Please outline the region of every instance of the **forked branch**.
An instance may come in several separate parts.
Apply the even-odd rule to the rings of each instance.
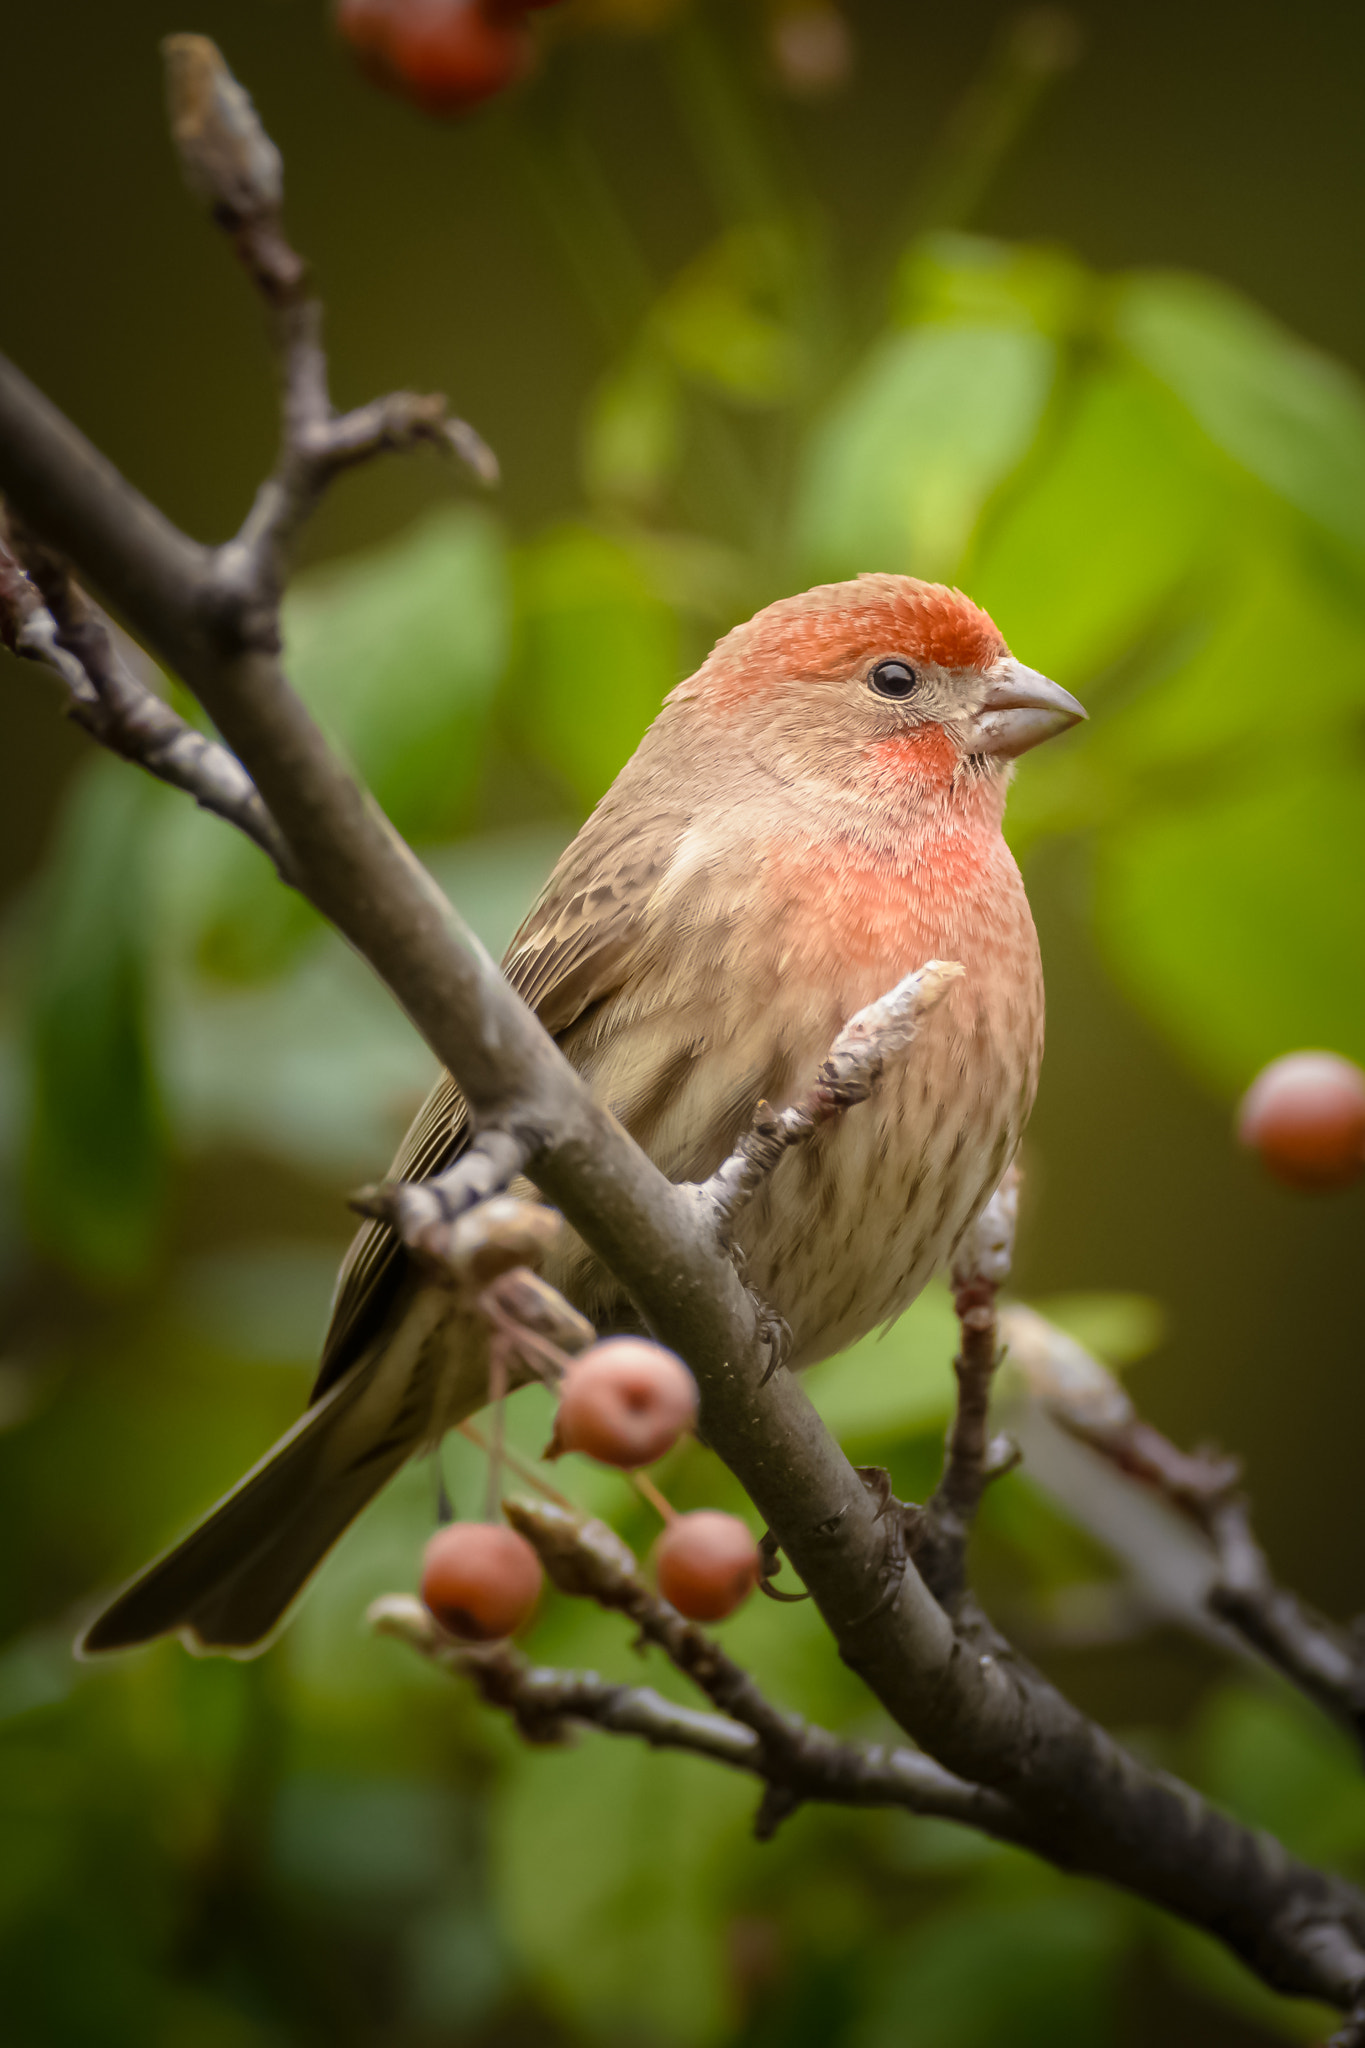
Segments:
[[[164,43],[170,129],[189,188],[227,232],[271,319],[281,390],[281,448],[275,471],[263,485],[239,534],[219,555],[219,576],[246,598],[266,599],[282,590],[294,537],[330,481],[341,471],[382,452],[429,445],[460,456],[483,483],[498,481],[497,458],[467,422],[449,416],[444,396],[394,392],[340,417],[332,408],[320,302],[312,291],[307,265],[288,241],[283,224],[283,163],[249,99],[209,38],[175,34]]]
[[[109,622],[75,584],[64,561],[14,522],[7,538],[0,526],[0,640],[20,656],[43,664],[60,680],[67,697],[67,715],[102,745],[194,798],[197,804],[244,832],[274,863],[283,881],[290,879],[287,849],[248,775],[230,751],[193,727],[138,677],[122,655]]]
[[[1213,1452],[1186,1453],[1140,1417],[1130,1397],[1110,1372],[1073,1339],[1030,1310],[1016,1307],[1007,1312],[1012,1358],[1053,1420],[1120,1470],[1160,1494],[1204,1535],[1216,1560],[1217,1574],[1207,1595],[1210,1611],[1238,1631],[1246,1643],[1365,1745],[1365,1630],[1333,1624],[1276,1581],[1253,1532],[1238,1461]]]
[[[894,1806],[975,1826],[1002,1839],[1028,1843],[1025,1818],[999,1795],[956,1778],[926,1757],[904,1747],[848,1742],[773,1706],[755,1682],[714,1640],[649,1590],[629,1549],[606,1524],[549,1502],[515,1499],[504,1504],[509,1520],[534,1546],[557,1589],[624,1615],[642,1640],[658,1648],[718,1711],[710,1715],[676,1707],[649,1689],[612,1685],[593,1674],[535,1669],[510,1644],[470,1648],[447,1638],[421,1603],[406,1596],[387,1596],[369,1609],[371,1626],[400,1638],[441,1666],[471,1679],[489,1703],[509,1712],[532,1741],[562,1740],[564,1722],[581,1722],[667,1747],[688,1749],[761,1778],[766,1790],[756,1816],[756,1833],[764,1840],[803,1802]]]

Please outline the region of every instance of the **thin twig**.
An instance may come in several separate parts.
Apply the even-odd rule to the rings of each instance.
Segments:
[[[1009,1801],[983,1787],[968,1784],[908,1747],[846,1741],[815,1725],[781,1716],[786,1745],[779,1754],[752,1724],[729,1713],[705,1713],[669,1702],[651,1688],[613,1684],[590,1672],[573,1672],[533,1666],[511,1643],[464,1647],[444,1633],[421,1602],[409,1595],[388,1595],[372,1604],[367,1617],[372,1628],[404,1642],[443,1669],[472,1680],[487,1703],[511,1715],[524,1738],[538,1744],[562,1742],[571,1723],[641,1738],[654,1747],[681,1749],[749,1773],[783,1796],[760,1806],[759,1816],[784,1817],[804,1802],[903,1807],[917,1814],[964,1823],[1004,1840],[1027,1842],[1025,1822]]]
[[[1211,1451],[1187,1454],[1139,1416],[1129,1396],[1103,1365],[1035,1312],[1017,1307],[1008,1311],[1012,1359],[1052,1419],[1127,1475],[1152,1488],[1198,1528],[1213,1550],[1218,1573],[1207,1595],[1209,1611],[1238,1631],[1243,1640],[1352,1734],[1365,1748],[1365,1642],[1354,1632],[1331,1622],[1276,1582],[1252,1530],[1248,1504],[1239,1491],[1239,1462]]]
[[[0,531],[0,639],[19,655],[43,664],[59,678],[67,694],[67,715],[100,744],[192,797],[198,805],[238,828],[268,855],[285,882],[293,876],[287,847],[246,771],[227,748],[195,729],[141,681],[121,657],[109,622],[76,586],[64,561],[11,520],[8,542]]]
[[[281,387],[282,444],[275,470],[262,486],[240,532],[218,555],[220,580],[257,604],[278,595],[287,573],[292,542],[327,485],[339,472],[382,452],[430,445],[459,456],[486,485],[498,481],[497,459],[468,423],[449,418],[444,396],[394,392],[338,417],[331,405],[327,360],[322,341],[322,308],[311,288],[308,267],[286,238],[282,218],[283,164],[246,94],[209,38],[175,34],[163,43],[171,131],[188,185],[228,234],[271,319]]]
[[[1220,1574],[1209,1594],[1209,1607],[1316,1703],[1351,1732],[1365,1749],[1365,1645],[1358,1634],[1330,1622],[1289,1590],[1278,1585],[1252,1532],[1248,1504],[1242,1496],[1234,1495],[1205,1503],[1199,1517],[1216,1551]]]
[[[999,1290],[1009,1277],[1017,1218],[1019,1174],[1011,1165],[993,1197],[962,1238],[954,1257],[951,1278],[962,1343],[954,1362],[958,1393],[940,1480],[924,1509],[910,1520],[907,1531],[911,1552],[926,1582],[951,1613],[959,1611],[966,1593],[966,1553],[970,1532],[987,1485],[1017,1462],[1018,1452],[1006,1439],[992,1440],[989,1429],[990,1399],[1000,1355],[996,1302]]]
[[[535,1546],[548,1575],[562,1592],[592,1599],[606,1609],[627,1615],[645,1640],[655,1644],[722,1711],[755,1730],[773,1757],[780,1757],[790,1745],[793,1723],[767,1702],[752,1677],[699,1628],[650,1591],[639,1574],[633,1554],[605,1523],[545,1504],[515,1498],[504,1505],[508,1520]]]
[[[695,1193],[722,1229],[727,1229],[790,1147],[807,1142],[824,1123],[869,1098],[888,1063],[909,1048],[924,1019],[965,971],[957,962],[932,960],[906,975],[895,987],[854,1015],[838,1034],[811,1087],[798,1103],[779,1114],[763,1102],[731,1155]]]
[[[518,1131],[492,1126],[477,1132],[448,1168],[422,1181],[387,1181],[357,1191],[349,1200],[358,1213],[387,1221],[409,1245],[417,1247],[428,1228],[454,1222],[465,1210],[505,1191],[530,1163],[543,1140],[527,1130]]]

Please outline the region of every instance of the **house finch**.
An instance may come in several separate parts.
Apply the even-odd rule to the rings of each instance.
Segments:
[[[697,673],[673,691],[635,753],[561,860],[505,956],[506,974],[602,1101],[671,1178],[704,1179],[727,1156],[761,1099],[781,1108],[807,1085],[844,1021],[931,956],[961,961],[967,972],[927,1020],[910,1059],[886,1074],[875,1096],[786,1156],[740,1217],[737,1235],[750,1285],[790,1327],[792,1367],[826,1358],[904,1309],[950,1252],[1011,1161],[1032,1103],[1042,1050],[1043,991],[1037,941],[1021,879],[1000,827],[1014,757],[1085,716],[1069,693],[1014,660],[990,618],[959,592],[904,577],[874,574],[777,602],[726,636]],[[343,1268],[312,1404],[298,1424],[196,1531],[134,1582],[88,1630],[86,1650],[112,1649],[180,1629],[193,1646],[244,1650],[267,1635],[333,1541],[389,1476],[487,1398],[487,1355],[476,1320],[421,1275],[384,1224],[362,1228]],[[458,1086],[443,1075],[398,1154],[394,1177],[428,1177],[457,1156],[468,1128]],[[567,1231],[546,1273],[600,1327],[629,1322],[629,1308],[611,1274]]]

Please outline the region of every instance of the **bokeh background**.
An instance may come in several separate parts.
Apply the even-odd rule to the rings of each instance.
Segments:
[[[1032,1131],[1018,1287],[1124,1367],[1146,1413],[1176,1438],[1239,1451],[1280,1574],[1337,1615],[1365,1604],[1360,1532],[1360,1191],[1314,1200],[1275,1188],[1231,1143],[1233,1101],[1264,1059],[1303,1044],[1365,1057],[1365,295],[1359,258],[1365,17],[1344,5],[1090,0],[1061,15],[853,0],[803,43],[782,6],[581,0],[545,18],[538,74],[477,115],[437,123],[360,77],[317,0],[66,0],[41,8],[3,8],[4,346],[170,514],[209,540],[231,532],[272,452],[270,374],[257,311],[225,248],[181,192],[163,130],[156,39],[177,28],[214,34],[287,155],[290,221],[325,290],[338,399],[403,384],[445,389],[498,449],[506,482],[487,500],[436,461],[390,462],[343,483],[315,523],[288,619],[295,677],[479,930],[498,945],[670,686],[724,628],[782,590],[871,567],[948,577],[990,607],[1018,653],[1083,696],[1093,723],[1023,764],[1010,811],[1047,958],[1050,1048]],[[15,2048],[323,2043],[392,2048],[872,2048],[1320,2039],[1324,2014],[1274,2001],[1210,1946],[1124,1899],[906,1816],[802,1814],[766,1849],[748,1840],[751,1790],[704,1765],[590,1737],[569,1752],[527,1753],[465,1696],[362,1628],[371,1595],[411,1587],[434,1512],[431,1471],[409,1472],[340,1545],[286,1637],[258,1663],[195,1662],[171,1644],[95,1670],[68,1653],[89,1606],[204,1507],[298,1413],[348,1222],[344,1191],[381,1170],[429,1076],[429,1060],[366,974],[224,829],[82,742],[35,670],[1,656],[0,966],[0,1991]],[[1122,1558],[1103,1506],[1045,1461],[994,1490],[979,1545],[981,1582],[1000,1619],[1094,1713],[1307,1853],[1365,1877],[1365,1794],[1344,1741],[1163,1603],[1155,1552]],[[814,1376],[831,1423],[910,1497],[932,1482],[953,1333],[933,1294],[887,1339]],[[757,1603],[727,1633],[780,1698],[854,1731],[880,1726],[806,1610]],[[639,1669],[615,1625],[552,1602],[531,1641],[546,1660]],[[624,1483],[579,1471],[570,1485],[644,1549],[651,1526]],[[739,1504],[716,1462],[692,1450],[661,1475],[681,1504]],[[479,1512],[479,1458],[459,1443],[446,1462],[458,1506]],[[513,1403],[513,1437],[536,1450],[546,1418],[532,1393]]]

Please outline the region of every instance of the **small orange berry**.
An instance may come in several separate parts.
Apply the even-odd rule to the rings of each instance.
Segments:
[[[746,1525],[736,1517],[716,1510],[700,1510],[679,1516],[668,1525],[655,1548],[655,1566],[660,1593],[685,1617],[700,1621],[717,1621],[737,1610],[760,1580],[761,1561],[758,1547]]]
[[[498,93],[521,77],[530,65],[534,46],[519,12],[497,12],[475,0],[337,0],[336,26],[372,77],[435,116],[457,114]]]
[[[1269,1171],[1287,1184],[1305,1190],[1331,1190],[1347,1186],[1365,1172],[1365,1073],[1352,1062],[1330,1052],[1304,1051],[1282,1056],[1263,1069],[1246,1093],[1238,1110],[1237,1131],[1240,1142],[1256,1151]]]
[[[584,1353],[567,1369],[556,1418],[552,1455],[573,1450],[622,1469],[637,1469],[661,1458],[696,1421],[697,1391],[692,1375],[674,1354],[647,1340],[623,1337],[603,1340]]]
[[[488,1642],[509,1636],[529,1619],[537,1603],[544,1574],[533,1546],[519,1533],[503,1525],[456,1522],[441,1528],[429,1541],[424,1552],[421,1591],[423,1603],[447,1632],[465,1642]]]
[[[365,63],[383,59],[386,52],[393,11],[392,0],[338,0],[335,12],[336,30]]]

